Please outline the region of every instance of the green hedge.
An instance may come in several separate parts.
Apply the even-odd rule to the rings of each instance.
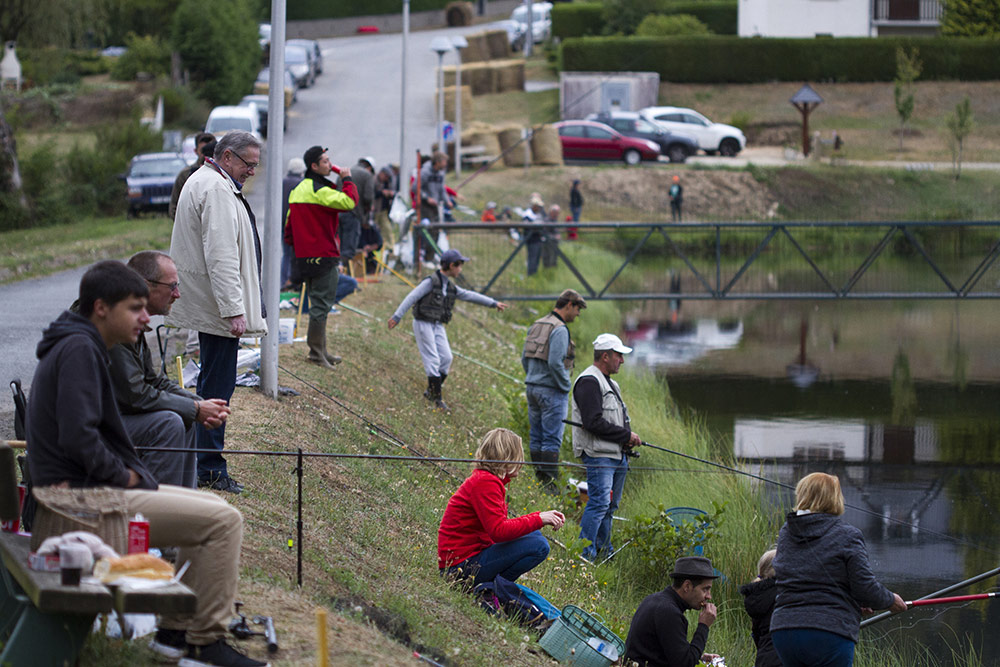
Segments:
[[[286,15],[287,20],[308,20],[342,18],[369,15],[398,14],[402,12],[402,3],[398,0],[338,0],[334,2],[327,0],[299,0],[287,4]],[[411,12],[415,12],[444,9],[451,0],[411,0],[410,7]]]
[[[733,0],[663,0],[656,13],[667,14],[688,14],[694,16],[707,25],[712,32],[721,35],[735,35],[737,31],[737,2]],[[592,35],[601,35],[604,25],[601,2],[556,3],[551,11],[552,23],[552,33],[562,39]]]
[[[780,39],[709,36],[674,38],[605,37],[581,37],[566,39],[561,46],[561,68],[567,71],[657,71],[664,81],[699,83],[752,83],[772,81],[892,81],[895,75],[895,53],[898,46],[917,49],[924,67],[920,79],[1000,80],[1000,40],[964,38],[899,38]]]
[[[552,34],[562,39],[601,34],[603,25],[602,14],[602,2],[573,2],[571,3],[555,3],[551,11],[551,18]]]

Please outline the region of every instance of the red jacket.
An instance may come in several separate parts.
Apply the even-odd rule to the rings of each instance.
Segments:
[[[288,213],[284,231],[284,242],[294,246],[295,256],[301,258],[324,257],[340,257],[338,228],[340,211],[353,210],[358,200],[357,187],[349,177],[344,177],[342,191],[336,189],[325,179],[307,177],[290,192]]]
[[[514,540],[542,527],[542,521],[538,512],[509,520],[505,498],[507,478],[502,479],[488,471],[477,469],[462,484],[448,502],[439,528],[438,543],[439,569],[459,564],[496,543]]]

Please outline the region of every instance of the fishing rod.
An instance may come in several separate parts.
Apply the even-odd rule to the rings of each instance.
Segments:
[[[1000,574],[1000,566],[993,569],[924,596],[913,603],[938,598],[952,592],[971,585]],[[886,611],[867,619],[863,620],[860,624],[861,628],[880,622],[893,615],[892,612]]]
[[[641,445],[722,469],[734,473],[742,475],[789,490],[795,491],[795,486],[715,462],[652,444],[642,440]],[[894,524],[915,529],[916,525],[902,520],[893,518],[866,508],[846,503],[843,506]],[[924,528],[920,528],[924,533],[995,554],[996,550],[954,536]],[[563,423],[580,428],[584,428],[582,424],[564,418]]]
[[[931,599],[921,599],[904,602],[908,606],[925,606],[941,604],[947,604],[987,599],[996,597],[999,593],[995,592],[990,592],[988,593],[975,594]]]

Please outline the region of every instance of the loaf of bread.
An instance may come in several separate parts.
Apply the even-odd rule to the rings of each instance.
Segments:
[[[121,577],[136,577],[150,579],[171,579],[174,575],[174,570],[171,564],[162,559],[147,553],[136,553],[117,558],[102,558],[94,566],[94,576],[107,584]]]

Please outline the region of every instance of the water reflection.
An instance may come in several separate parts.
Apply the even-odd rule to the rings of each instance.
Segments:
[[[1000,560],[1000,530],[996,518],[1000,505],[1000,371],[992,345],[997,315],[993,306],[977,306],[961,318],[963,307],[953,304],[859,304],[816,307],[799,304],[770,304],[748,309],[730,330],[740,334],[727,345],[707,346],[695,335],[705,318],[686,324],[635,326],[633,336],[634,361],[665,370],[673,399],[683,414],[693,415],[713,432],[719,460],[734,456],[745,470],[791,485],[812,471],[838,474],[849,506],[844,519],[863,530],[877,577],[909,600],[994,568]],[[952,647],[972,646],[982,652],[984,665],[1000,665],[1000,633],[988,631],[1000,605],[978,602],[962,606],[922,608],[864,630],[862,640],[924,644],[942,665],[953,663]],[[765,503],[788,510],[793,504],[791,491],[765,484]],[[795,364],[816,370],[808,382],[798,382],[789,369]],[[956,594],[989,590],[982,585]]]
[[[700,319],[695,321],[685,321],[677,323],[634,322],[627,326],[625,334],[627,344],[634,349],[629,358],[629,362],[647,366],[674,366],[690,363],[715,350],[733,349],[738,345],[743,335],[743,325],[741,320],[720,321],[713,319]]]

